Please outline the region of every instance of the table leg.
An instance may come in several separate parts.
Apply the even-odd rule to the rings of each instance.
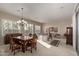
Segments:
[[[25,53],[25,45],[23,45],[22,48],[22,52]]]

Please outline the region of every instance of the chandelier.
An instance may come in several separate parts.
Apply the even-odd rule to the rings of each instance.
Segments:
[[[23,26],[26,24],[27,26],[27,21],[24,20],[23,15],[23,8],[21,8],[22,14],[21,16],[22,18],[16,22],[20,25]]]

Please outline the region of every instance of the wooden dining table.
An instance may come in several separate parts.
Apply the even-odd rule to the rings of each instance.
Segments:
[[[18,40],[16,41],[19,41],[22,45],[22,52],[25,53],[26,47],[26,42],[28,42],[34,37],[26,36],[19,36],[15,37],[12,37]]]

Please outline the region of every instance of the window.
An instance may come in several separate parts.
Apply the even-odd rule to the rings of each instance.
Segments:
[[[24,25],[24,29],[27,34],[32,33],[33,33],[33,27],[34,25],[29,23],[26,25]]]
[[[20,26],[15,22],[17,21],[5,20],[1,20],[2,24],[2,35],[4,35],[8,33],[13,33],[20,32]]]
[[[33,24],[29,24],[29,29],[30,33],[33,33]]]
[[[8,33],[25,33],[23,34],[28,35],[30,33],[34,33],[34,30],[36,34],[37,32],[37,34],[41,32],[41,27],[38,25],[33,26],[35,25],[30,23],[24,24],[24,26],[22,26],[18,24],[17,25],[17,21],[9,20],[4,20],[6,19],[2,20],[1,19],[2,25],[2,34],[3,36]]]
[[[39,25],[35,25],[35,33],[39,34],[41,31],[41,27]]]

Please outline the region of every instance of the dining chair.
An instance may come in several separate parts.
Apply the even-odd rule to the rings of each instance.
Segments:
[[[14,56],[15,55],[15,51],[18,50],[22,49],[22,45],[17,43],[16,44],[16,39],[15,38],[11,38],[10,45],[11,53],[12,51]]]
[[[37,42],[38,36],[35,34],[33,34],[32,44],[34,49],[35,48],[36,51],[37,49]]]
[[[26,41],[26,51],[30,51],[32,54],[32,45],[33,47],[32,43],[32,39],[28,39],[30,40]]]
[[[37,47],[37,38],[38,38],[36,34],[33,34],[33,38],[26,41],[27,45],[26,43],[26,50],[28,50],[32,53],[32,51],[33,47],[36,51]],[[30,49],[28,49],[28,48],[29,48]]]

